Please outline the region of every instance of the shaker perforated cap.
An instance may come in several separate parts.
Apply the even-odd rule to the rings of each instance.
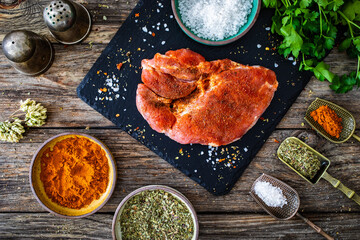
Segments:
[[[56,0],[49,2],[45,7],[43,11],[43,17],[46,24],[54,38],[61,43],[66,44],[73,44],[77,43],[81,41],[87,36],[90,31],[91,27],[91,18],[89,13],[87,9],[82,5],[72,1],[68,0]]]
[[[57,31],[65,31],[70,28],[72,27],[75,22],[76,14],[75,8],[74,8],[73,4],[66,0],[54,0],[56,1],[51,1],[44,9],[43,15],[46,25],[51,29]]]

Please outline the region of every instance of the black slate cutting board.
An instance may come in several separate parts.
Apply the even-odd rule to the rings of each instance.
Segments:
[[[257,21],[251,30],[239,40],[229,45],[218,47],[212,47],[200,44],[187,37],[178,26],[172,13],[170,1],[141,0],[137,5],[85,77],[77,89],[78,96],[92,107],[154,152],[215,195],[220,195],[228,193],[290,107],[311,77],[311,73],[298,71],[299,64],[291,59],[285,59],[277,53],[274,47],[278,45],[278,39],[270,33],[272,10],[262,9]],[[216,148],[199,145],[181,145],[165,136],[152,130],[137,110],[135,103],[135,98],[137,86],[141,81],[141,60],[145,58],[151,58],[158,52],[163,54],[170,49],[188,48],[203,55],[207,61],[228,58],[239,63],[251,65],[259,65],[272,69],[276,73],[279,85],[271,104],[254,127],[241,139],[229,145]],[[117,68],[117,63],[125,62],[119,71]]]

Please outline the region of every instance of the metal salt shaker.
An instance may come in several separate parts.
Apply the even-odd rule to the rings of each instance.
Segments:
[[[66,44],[73,44],[77,43],[81,41],[87,36],[90,31],[91,27],[91,17],[87,9],[82,5],[72,1],[68,0],[54,0],[45,6],[43,13],[43,17],[48,28],[49,28],[50,32],[55,39],[61,43]]]
[[[2,45],[4,53],[10,63],[16,70],[22,74],[32,76],[37,75],[44,72],[49,68],[52,63],[53,57],[54,56],[53,49],[50,42],[46,38],[39,35],[33,32],[25,30],[17,30],[9,33],[4,37]]]

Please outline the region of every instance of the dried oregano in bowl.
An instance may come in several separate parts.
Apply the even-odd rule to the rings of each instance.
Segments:
[[[181,201],[170,193],[163,190],[156,189],[158,190],[149,190],[143,191],[130,198],[126,203],[118,221],[120,222],[121,234],[121,240],[145,239],[158,240],[164,239],[173,240],[191,240],[194,236],[195,227],[192,215],[187,206]]]
[[[7,121],[0,122],[0,140],[8,142],[19,142],[19,140],[23,138],[23,134],[25,131],[24,125],[30,127],[39,127],[45,124],[45,121],[47,117],[47,109],[43,107],[40,103],[36,103],[34,100],[28,99],[24,101],[20,101],[20,108],[11,115]]]

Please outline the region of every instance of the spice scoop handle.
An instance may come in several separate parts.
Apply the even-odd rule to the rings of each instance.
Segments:
[[[360,142],[360,137],[354,134],[351,136],[353,137]]]
[[[344,185],[337,179],[333,177],[329,174],[326,172],[325,171],[322,177],[323,178],[329,182],[336,188],[343,192],[348,198],[353,200],[358,204],[360,205],[360,196],[355,193],[356,192],[348,188]]]
[[[330,236],[326,233],[319,227],[312,222],[308,219],[302,216],[302,215],[297,212],[296,215],[300,218],[311,227],[317,232],[323,236],[328,240],[334,240],[334,238]]]

